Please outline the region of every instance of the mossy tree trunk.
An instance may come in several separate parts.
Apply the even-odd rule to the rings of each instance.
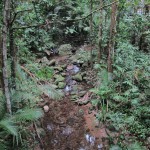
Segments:
[[[114,53],[115,39],[116,32],[117,14],[118,3],[114,1],[116,3],[113,3],[111,9],[112,9],[111,12],[112,10],[111,15],[111,21],[110,30],[110,34],[108,48],[108,60],[107,58],[108,72],[109,76],[108,76],[110,80],[112,80],[113,66]]]
[[[100,62],[102,53],[102,30],[103,16],[103,9],[100,9],[100,18],[99,29],[99,33],[98,38],[99,36],[98,43],[98,64]],[[104,7],[103,6],[103,0],[100,0],[100,8]]]
[[[10,2],[11,4],[10,0],[5,0],[4,2],[3,17],[3,21],[2,36],[2,61],[3,67],[2,65],[3,81],[3,86],[4,84],[3,88],[6,100],[7,111],[10,115],[12,113],[11,108],[10,94],[9,89],[8,78],[7,57],[7,51],[8,53],[7,45],[8,37],[7,39],[8,33],[9,21],[10,17],[9,19],[10,14],[9,16],[10,8]]]

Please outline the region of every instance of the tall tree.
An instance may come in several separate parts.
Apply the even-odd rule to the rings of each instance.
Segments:
[[[117,14],[118,3],[113,0],[114,2],[113,4],[112,2],[111,13],[111,21],[110,30],[110,34],[108,46],[108,57],[107,61],[108,67],[109,79],[112,80],[113,66],[114,53],[115,39],[116,30]]]
[[[8,52],[7,45],[7,39],[8,33],[9,19],[10,5],[10,1],[12,0],[5,0],[4,2],[3,17],[3,21],[2,36],[2,59],[3,67],[2,65],[3,79],[3,87],[6,100],[7,107],[7,111],[10,115],[12,113],[11,108],[10,94],[9,92],[8,77],[7,62],[7,50]]]
[[[99,29],[99,33],[98,38],[99,36],[98,43],[98,62],[100,62],[102,53],[102,29],[103,15],[103,8],[102,10],[103,4],[103,0],[100,0],[100,18]]]
[[[92,49],[92,42],[93,28],[93,17],[92,13],[93,9],[93,0],[90,0],[90,13],[91,11],[90,20],[90,46],[91,50],[90,48],[91,54],[90,58],[91,56],[91,69],[93,66],[93,62]]]

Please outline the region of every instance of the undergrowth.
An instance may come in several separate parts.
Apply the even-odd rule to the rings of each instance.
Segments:
[[[122,141],[126,142],[120,142],[119,145],[120,147],[129,149],[133,149],[132,146],[138,147],[139,150],[144,149],[139,141],[142,141],[142,145],[147,145],[147,139],[150,135],[150,108],[149,110],[150,103],[149,98],[150,100],[150,82],[149,78],[150,76],[149,59],[148,55],[140,51],[129,43],[119,43],[118,48],[116,53],[117,55],[114,62],[114,74],[113,81],[109,81],[107,77],[108,75],[106,68],[103,64],[98,64],[94,67],[99,70],[98,75],[100,81],[100,85],[96,88],[90,90],[95,93],[99,98],[95,100],[92,100],[92,104],[99,106],[100,111],[97,116],[100,121],[107,122],[111,126],[117,131],[121,131],[121,134],[124,135]],[[132,138],[132,142],[138,142],[135,145],[131,144],[127,145],[129,138]],[[127,135],[128,137],[128,141],[124,136]],[[123,50],[126,49],[126,51]]]

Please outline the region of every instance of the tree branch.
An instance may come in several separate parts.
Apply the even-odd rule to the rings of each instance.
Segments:
[[[64,20],[64,22],[75,21],[79,21],[87,18],[93,14],[94,13],[100,10],[113,4],[119,2],[117,1],[119,0],[115,1],[109,4],[95,10],[88,14],[88,15],[81,18],[75,19]]]
[[[24,12],[33,10],[34,9],[30,9],[26,10],[23,10],[15,12],[14,16],[11,22],[10,23],[11,27],[16,18],[18,14]]]
[[[46,24],[37,24],[39,25],[35,25],[25,26],[13,28],[13,30],[17,29],[21,29],[34,28],[45,25]]]

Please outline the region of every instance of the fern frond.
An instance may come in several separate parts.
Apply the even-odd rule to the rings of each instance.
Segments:
[[[43,115],[43,113],[41,109],[34,108],[30,109],[32,108],[26,108],[26,109],[19,111],[18,112],[14,117],[18,123],[18,121],[34,121],[42,117]]]
[[[61,98],[62,98],[63,94],[62,92],[55,89],[49,85],[41,85],[39,86],[43,93],[50,97],[51,98],[57,100]]]
[[[0,121],[0,128],[7,132],[9,134],[16,136],[18,135],[17,128],[14,124],[14,123],[10,118],[6,118]]]
[[[1,120],[4,115],[5,111],[5,102],[4,97],[2,93],[2,91],[0,91],[0,118]]]
[[[3,141],[0,141],[0,150],[6,150],[7,148],[7,147]]]

